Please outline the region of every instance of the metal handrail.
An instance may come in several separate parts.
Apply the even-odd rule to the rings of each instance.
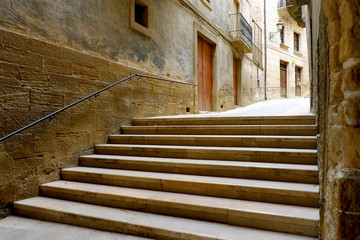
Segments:
[[[171,82],[188,85],[197,86],[194,84],[177,81],[165,78],[159,77],[151,76],[140,74],[134,74],[132,75],[127,77],[121,80],[91,94],[81,99],[62,108],[38,120],[31,123],[26,126],[19,129],[9,134],[4,137],[0,138],[0,142],[4,141],[10,137],[15,135],[39,123],[49,118],[53,117],[57,114],[86,100],[94,96],[99,96],[100,93],[119,84],[137,76],[140,77],[144,77],[149,78],[166,81]]]

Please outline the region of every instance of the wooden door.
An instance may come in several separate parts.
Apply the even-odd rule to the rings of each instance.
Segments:
[[[233,85],[234,99],[234,103],[235,105],[239,104],[237,102],[237,61],[234,57],[233,60]]]
[[[212,45],[198,35],[198,60],[197,64],[198,76],[198,100],[199,110],[206,111],[212,111],[212,49]]]
[[[295,69],[295,96],[301,96],[301,68],[297,67]]]
[[[280,63],[280,96],[283,97],[287,97],[287,65],[284,63]]]

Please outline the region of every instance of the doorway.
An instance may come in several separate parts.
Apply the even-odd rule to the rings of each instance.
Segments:
[[[233,60],[233,84],[234,100],[234,104],[237,105],[241,105],[241,60],[234,57]]]
[[[299,67],[295,67],[295,96],[301,96],[301,68]]]
[[[287,64],[284,62],[280,62],[280,97],[287,97]]]
[[[200,111],[211,111],[212,109],[212,52],[212,45],[201,37],[198,35],[197,46],[197,51],[198,49],[197,55],[198,59],[197,63],[198,81],[198,103]]]

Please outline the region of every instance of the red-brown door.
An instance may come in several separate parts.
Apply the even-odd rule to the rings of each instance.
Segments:
[[[295,69],[295,96],[301,96],[301,68],[297,67]]]
[[[287,65],[284,63],[280,63],[280,96],[283,97],[287,97]]]
[[[212,45],[198,35],[198,61],[197,65],[198,75],[198,98],[199,110],[206,111],[212,111],[212,49]]]
[[[234,57],[233,60],[233,84],[234,100],[234,104],[237,105],[237,61]]]

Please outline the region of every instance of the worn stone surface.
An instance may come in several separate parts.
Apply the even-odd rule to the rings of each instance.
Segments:
[[[312,91],[313,109],[317,114],[319,131],[319,162],[321,177],[321,239],[360,239],[359,217],[360,213],[359,203],[360,175],[360,87],[359,40],[358,31],[359,27],[360,5],[359,1],[343,0],[321,0],[322,4],[313,2],[310,6],[312,13],[312,46],[313,70],[312,74],[314,91]],[[324,15],[320,14],[323,10]]]

